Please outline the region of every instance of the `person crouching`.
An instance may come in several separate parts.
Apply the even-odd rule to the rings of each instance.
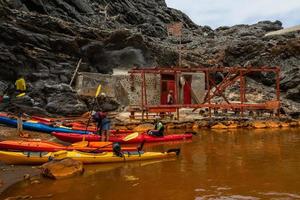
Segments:
[[[159,117],[156,117],[154,123],[155,121],[155,130],[152,130],[148,131],[148,134],[153,136],[160,137],[164,136],[164,126],[162,122],[161,122]]]

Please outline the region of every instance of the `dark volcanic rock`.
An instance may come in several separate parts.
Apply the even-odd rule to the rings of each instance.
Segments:
[[[289,102],[286,107],[290,108],[290,113],[296,113],[300,110],[297,105],[299,101],[300,35],[296,33],[264,37],[267,32],[283,29],[280,21],[273,22],[265,21],[250,25],[238,25],[231,27],[221,27],[213,30],[208,26],[199,26],[193,23],[187,15],[175,9],[168,8],[164,0],[108,0],[64,0],[44,1],[28,0],[24,1],[16,0],[5,1],[0,0],[0,81],[5,81],[11,84],[22,74],[32,87],[28,91],[27,97],[23,99],[23,106],[34,107],[53,113],[64,114],[81,114],[91,107],[91,102],[77,97],[75,93],[58,84],[69,83],[78,61],[81,57],[83,60],[80,71],[110,73],[114,67],[148,66],[175,66],[178,61],[177,47],[179,40],[173,37],[168,37],[166,25],[175,22],[183,22],[182,49],[183,66],[258,66],[280,66],[282,70],[280,87],[283,95],[282,99]],[[274,75],[262,73],[250,76],[256,81],[272,87],[274,86]],[[115,109],[118,105],[110,102],[106,103],[101,104],[107,110]],[[21,106],[21,102],[14,102],[15,105]]]

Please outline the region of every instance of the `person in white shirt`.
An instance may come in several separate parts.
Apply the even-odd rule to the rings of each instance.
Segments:
[[[167,104],[170,105],[174,104],[174,100],[173,91],[171,90],[169,90],[169,92],[167,96]]]

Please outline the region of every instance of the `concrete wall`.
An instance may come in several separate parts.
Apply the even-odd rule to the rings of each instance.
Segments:
[[[142,87],[142,78],[140,74],[137,74],[132,76],[127,74],[121,73],[114,75],[110,75],[95,73],[90,73],[82,72],[78,74],[76,85],[77,94],[89,96],[94,96],[97,88],[100,83],[102,87],[101,93],[105,93],[109,97],[114,98],[123,105],[141,105],[141,101],[142,93],[141,89]],[[161,90],[160,75],[152,74],[145,74],[146,85],[147,91],[147,105],[156,105],[160,104],[160,96]],[[204,98],[205,90],[205,77],[203,73],[185,73],[181,75],[192,76],[192,89],[199,102],[202,103]],[[182,90],[180,95],[179,93],[180,99],[182,99]],[[192,103],[198,103],[196,102],[192,100]]]
[[[100,83],[102,86],[101,92],[105,93],[109,97],[114,98],[123,105],[141,105],[141,98],[142,94],[141,89],[142,83],[142,79],[140,75],[136,75],[132,76],[120,74],[121,75],[110,75],[94,73],[89,73],[83,72],[78,74],[76,85],[77,94],[89,96],[94,96],[97,88]],[[160,103],[160,78],[158,75],[146,74],[145,76],[147,92],[147,103],[150,105],[156,105]]]
[[[193,74],[192,77],[192,89],[195,93],[196,97],[199,101],[199,103],[203,103],[205,96],[206,91],[205,90],[205,74],[203,73],[196,73],[198,74]],[[195,101],[194,103],[196,103]]]
[[[141,105],[142,89],[142,79],[140,75],[135,75],[133,76],[126,76],[125,78],[121,79],[120,78],[120,83],[121,87],[119,88],[123,88],[126,91],[128,91],[128,99],[129,105]],[[150,105],[156,105],[160,103],[160,80],[159,76],[147,74],[145,76],[146,88],[148,89],[146,90],[147,98],[147,104]]]
[[[78,93],[78,94],[83,95],[90,96],[94,96],[96,92],[96,90],[99,84],[101,84],[101,93],[105,93],[108,97],[115,97],[115,88],[114,84],[113,77],[112,75],[101,74],[97,73],[92,73],[80,72],[82,73],[78,73],[78,76],[76,82],[76,89]]]

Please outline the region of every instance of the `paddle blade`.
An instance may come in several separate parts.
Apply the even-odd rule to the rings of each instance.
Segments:
[[[112,142],[89,142],[89,147],[94,148],[100,148],[107,147],[112,145]]]
[[[53,160],[61,160],[67,157],[67,151],[63,151],[65,150],[61,151],[60,151],[52,153],[51,158]]]
[[[95,97],[96,99],[98,97],[101,91],[101,85],[99,83],[99,85],[96,92]]]
[[[82,141],[78,142],[71,144],[71,146],[76,147],[87,147],[89,143],[88,141]]]
[[[26,95],[26,93],[21,93],[16,96],[17,97],[22,97]]]
[[[123,137],[123,141],[128,141],[136,138],[140,135],[139,134],[138,132],[134,132],[134,133],[127,135],[124,139]]]

